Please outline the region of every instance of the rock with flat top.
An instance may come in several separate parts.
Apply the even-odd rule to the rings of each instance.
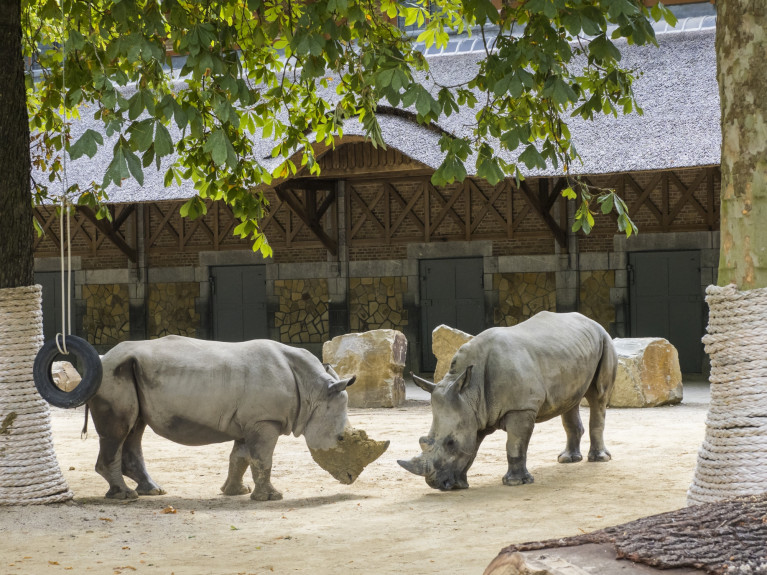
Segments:
[[[405,387],[403,375],[407,349],[407,340],[403,333],[389,329],[379,329],[365,332],[346,334],[334,338],[323,345],[323,363],[330,364],[341,378],[357,375],[356,382],[347,389],[350,407],[397,407],[405,402]]]
[[[615,385],[609,403],[610,407],[651,407],[682,402],[683,387],[677,349],[665,338],[615,338],[614,343],[619,361]]]
[[[475,336],[443,324],[434,329],[432,333],[432,351],[437,359],[437,363],[434,374],[433,381],[436,383],[440,381],[448,371],[453,357],[456,352],[462,345],[471,340]]]

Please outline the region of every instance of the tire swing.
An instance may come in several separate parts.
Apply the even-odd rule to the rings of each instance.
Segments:
[[[82,338],[67,334],[71,333],[71,307],[69,303],[71,296],[71,244],[69,211],[65,197],[62,202],[60,220],[62,233],[61,256],[62,332],[57,334],[55,338],[45,343],[36,355],[33,366],[33,379],[38,392],[49,404],[61,408],[75,408],[84,404],[94,396],[100,387],[103,371],[100,356],[93,346]],[[53,362],[60,356],[68,356],[73,354],[77,361],[77,366],[82,378],[76,387],[70,391],[64,391],[54,383],[52,373]],[[65,299],[64,271],[63,214],[67,211],[67,235],[68,267],[67,296]]]

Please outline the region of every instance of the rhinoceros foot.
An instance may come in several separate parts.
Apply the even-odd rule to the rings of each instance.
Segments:
[[[117,487],[111,487],[105,495],[106,498],[110,499],[123,500],[127,500],[138,499],[138,494],[136,490],[130,489],[124,489]]]
[[[251,500],[258,501],[274,501],[283,499],[282,493],[274,489],[259,491],[255,491],[250,495]]]
[[[580,452],[575,452],[564,450],[558,457],[558,463],[574,463],[582,461],[583,457]]]
[[[137,495],[146,496],[150,496],[165,495],[166,491],[156,484],[152,482],[145,483],[139,483],[136,488]]]
[[[231,484],[227,481],[221,488],[222,494],[229,496],[233,496],[242,495],[250,493],[251,489],[242,482],[233,484]]]
[[[344,484],[352,484],[368,464],[372,463],[385,452],[389,445],[389,441],[377,441],[370,439],[364,431],[348,427],[334,448],[322,450],[310,449],[311,456],[318,464],[340,482]]]
[[[601,450],[590,450],[588,456],[588,461],[593,462],[606,462],[611,460],[611,454],[605,449]]]
[[[503,477],[503,484],[507,486],[514,486],[526,484],[530,484],[534,483],[534,478],[530,473],[526,472],[522,475],[512,475],[508,473]]]

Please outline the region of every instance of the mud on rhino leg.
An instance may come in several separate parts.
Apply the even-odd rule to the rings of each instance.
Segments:
[[[243,479],[244,474],[250,463],[250,456],[248,446],[241,440],[235,440],[230,458],[228,474],[227,478],[221,489],[224,495],[233,496],[246,494],[251,491],[249,487],[244,484]]]
[[[560,417],[566,433],[567,439],[565,450],[558,456],[558,463],[572,463],[581,461],[583,458],[580,449],[580,443],[584,430],[579,411],[580,405],[578,404]]]
[[[507,456],[509,467],[503,478],[503,484],[510,486],[533,483],[534,479],[526,467],[526,456],[529,442],[534,428],[536,413],[533,411],[510,411],[503,417],[503,426],[507,433]]]
[[[605,462],[611,460],[611,453],[606,449],[603,436],[604,432],[606,409],[608,401],[608,394],[599,392],[593,384],[585,396],[589,403],[590,411],[589,423],[590,447],[588,457],[588,461],[593,462]]]
[[[140,414],[123,445],[122,452],[122,474],[132,479],[137,482],[136,492],[140,495],[163,495],[167,492],[154,482],[147,472],[143,455],[142,444],[143,435],[146,427],[146,423]]]
[[[280,433],[280,427],[275,423],[264,421],[246,441],[249,447],[251,458],[250,464],[252,476],[254,481],[254,487],[250,497],[253,501],[282,500],[282,494],[271,485],[272,456]]]

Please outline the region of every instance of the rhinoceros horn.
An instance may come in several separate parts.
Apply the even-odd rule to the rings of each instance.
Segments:
[[[414,474],[421,476],[427,476],[427,465],[423,459],[420,455],[416,456],[409,460],[397,460],[397,463],[406,470]]]
[[[437,386],[435,384],[417,376],[412,372],[410,372],[411,375],[415,384],[422,389],[428,393],[432,393]]]

